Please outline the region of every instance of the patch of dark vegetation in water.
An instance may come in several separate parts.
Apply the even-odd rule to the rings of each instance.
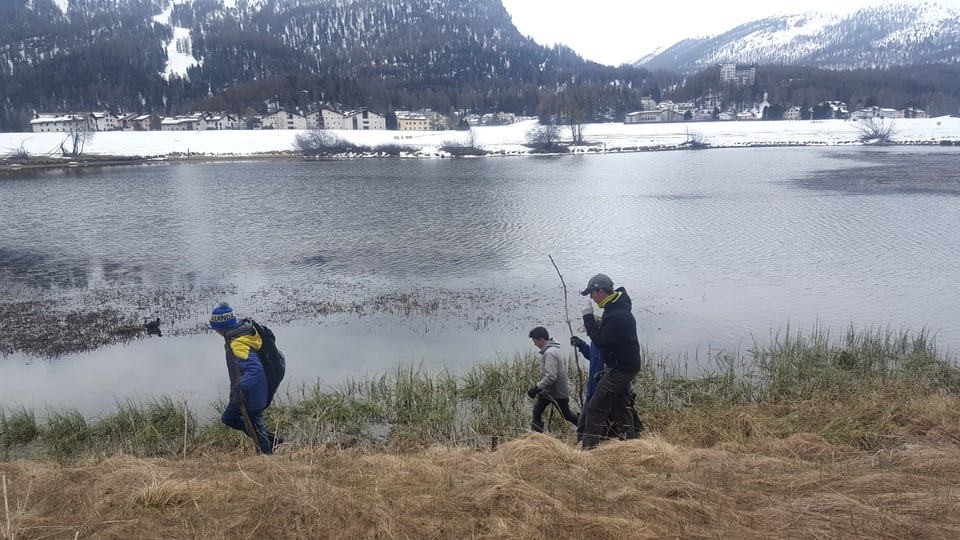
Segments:
[[[797,184],[804,188],[825,191],[836,191],[854,194],[937,194],[960,195],[960,177],[956,171],[960,169],[960,153],[952,152],[915,154],[904,152],[879,152],[875,153],[842,154],[836,157],[848,159],[852,158],[865,163],[851,168],[816,171],[807,177],[796,180]]]
[[[24,353],[31,357],[48,358],[93,351],[104,347],[140,339],[201,334],[210,331],[207,325],[210,309],[219,301],[242,297],[234,303],[240,314],[274,325],[295,324],[338,325],[362,319],[380,324],[404,324],[424,335],[455,329],[487,330],[504,327],[523,332],[540,321],[531,320],[532,314],[559,310],[554,297],[546,298],[534,291],[510,292],[485,287],[463,290],[429,287],[396,289],[390,286],[369,289],[345,288],[338,280],[292,284],[273,284],[241,293],[238,285],[195,286],[187,285],[153,289],[134,285],[83,289],[33,288],[0,279],[0,286],[9,285],[11,294],[0,302],[0,355]],[[148,325],[158,319],[157,332],[151,333]]]
[[[129,329],[138,326],[134,320],[115,309],[109,308],[104,309],[90,308],[75,310],[60,310],[53,300],[12,303],[0,303],[0,317],[3,321],[3,328],[0,332],[0,353],[5,355],[20,351],[46,357],[58,357],[66,354],[90,351],[104,346],[127,341],[136,337]]]
[[[9,177],[21,177],[25,172],[55,169],[71,169],[125,165],[135,165],[148,162],[147,158],[139,156],[114,156],[89,154],[70,158],[47,156],[38,156],[20,155],[0,158],[0,178]]]
[[[202,323],[215,300],[237,292],[233,286],[197,289],[187,287],[151,290],[140,287],[104,288],[65,291],[31,290],[22,288],[10,296],[19,298],[0,302],[0,355],[4,356],[19,352],[42,358],[56,358],[66,355],[93,351],[108,346],[161,335],[180,335],[198,333],[207,329]],[[151,333],[148,324],[158,319],[161,321]]]

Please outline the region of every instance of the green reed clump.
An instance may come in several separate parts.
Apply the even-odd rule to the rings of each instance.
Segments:
[[[37,439],[41,434],[34,412],[22,406],[8,411],[0,407],[0,446],[6,455],[9,448],[16,444],[23,445],[31,442]]]
[[[166,395],[159,398],[146,400],[130,399],[118,401],[116,411],[101,418],[91,427],[96,440],[109,453],[128,453],[139,456],[178,455],[196,437],[197,427],[197,420],[184,402],[176,402]]]
[[[399,367],[392,377],[382,376],[370,382],[367,393],[371,399],[384,405],[384,409],[387,413],[385,420],[391,427],[391,437],[448,442],[452,442],[455,435],[456,403],[458,388],[457,379],[446,370],[434,375],[425,372],[420,368],[411,367]]]
[[[817,326],[810,333],[792,332],[788,325],[782,335],[778,332],[768,345],[755,345],[752,355],[755,376],[761,381],[757,398],[764,400],[786,400],[809,399],[823,395],[840,395],[872,388],[888,387],[894,384],[931,386],[955,391],[960,389],[960,373],[954,363],[944,359],[935,344],[933,337],[925,330],[915,333],[905,330],[895,331],[889,328],[869,328],[859,330],[851,327],[840,340],[831,339],[829,331]]]
[[[338,435],[358,436],[364,433],[370,425],[383,423],[387,415],[386,406],[382,403],[378,403],[365,393],[366,385],[362,382],[351,380],[345,382],[337,389],[325,389],[319,382],[310,387],[301,387],[296,401],[275,411],[288,418],[288,422],[273,420],[279,425],[285,425],[294,430],[302,432],[302,440],[308,444],[316,444],[326,442]]]
[[[490,435],[499,434],[512,436],[525,431],[529,421],[531,403],[525,393],[530,386],[538,381],[539,371],[539,359],[536,353],[527,353],[522,355],[518,354],[510,361],[502,360],[474,365],[462,376],[460,393],[465,417],[464,431],[481,435]],[[568,371],[573,371],[575,376],[575,362],[568,361]],[[571,395],[576,391],[574,382],[571,386]]]
[[[637,407],[646,410],[674,409],[695,406],[702,407],[738,404],[754,402],[758,396],[758,389],[750,359],[740,354],[722,350],[714,352],[702,361],[694,359],[698,372],[694,375],[688,374],[690,359],[679,362],[644,348],[642,352],[643,366],[634,382],[634,388],[637,393]]]
[[[93,449],[95,440],[92,431],[83,415],[77,409],[68,409],[66,410],[51,410],[48,414],[46,426],[42,433],[42,439],[48,456],[58,462],[64,462],[76,457],[84,452],[88,452]]]
[[[361,380],[349,380],[334,389],[325,389],[317,385],[310,388],[300,388],[300,399],[283,409],[281,415],[290,418],[284,425],[302,434],[304,440],[312,443],[361,436],[400,446],[423,443],[457,444],[462,441],[495,435],[514,434],[524,431],[528,419],[530,403],[524,391],[537,379],[538,359],[529,355],[516,357],[513,362],[499,362],[474,366],[460,377],[445,370],[438,373],[427,373],[420,367],[409,366],[399,367],[394,373]]]
[[[804,334],[788,327],[745,353],[721,351],[692,363],[643,350],[644,366],[634,382],[637,409],[648,428],[685,443],[709,446],[722,441],[743,442],[761,435],[783,437],[792,433],[813,432],[833,441],[862,448],[881,448],[892,427],[914,421],[924,413],[901,405],[899,397],[927,393],[960,395],[960,367],[938,350],[930,333],[852,328],[836,339],[819,326]],[[404,366],[389,374],[347,381],[336,387],[304,386],[267,409],[265,423],[295,446],[372,444],[403,448],[427,444],[483,445],[493,438],[508,439],[527,431],[532,402],[525,393],[539,376],[540,355],[530,351],[510,359],[479,363],[459,374],[449,372],[427,373],[419,366]],[[119,401],[114,412],[89,425],[77,411],[52,411],[44,428],[37,425],[32,413],[22,408],[0,414],[0,442],[5,448],[39,439],[49,456],[61,461],[87,453],[129,453],[142,456],[183,455],[214,449],[246,452],[252,448],[249,439],[213,419],[201,427],[183,403],[161,398],[151,401]],[[571,352],[568,361],[572,408],[578,409],[577,368],[581,368],[586,383],[586,364],[577,365]],[[548,431],[567,434],[573,429],[548,408]],[[696,366],[694,375],[686,372],[691,364]],[[224,403],[211,406],[219,413]]]

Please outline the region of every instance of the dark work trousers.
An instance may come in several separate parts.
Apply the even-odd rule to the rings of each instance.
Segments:
[[[609,417],[621,426],[631,426],[627,429],[632,430],[633,420],[627,407],[628,403],[628,396],[627,391],[636,375],[611,368],[605,368],[603,377],[598,383],[590,400],[587,405],[587,410],[584,434],[582,440],[584,450],[591,449],[598,445],[605,431],[606,421]],[[635,434],[627,432],[627,437],[632,438]]]
[[[556,399],[546,396],[542,392],[537,395],[533,408],[532,417],[531,430],[537,432],[543,432],[544,426],[542,416],[547,407],[552,403],[556,407],[565,419],[576,426],[578,422],[578,415],[572,412],[569,407],[569,399]]]
[[[639,437],[644,428],[634,407],[633,403],[635,396],[631,398],[628,393],[628,398],[626,402],[628,406],[628,414],[633,422],[625,425],[617,422],[620,417],[615,410],[611,410],[606,423],[602,437],[616,436],[622,439],[631,439]],[[582,442],[583,435],[585,431],[586,419],[588,410],[587,406],[583,406],[580,413],[576,430],[578,443]],[[592,393],[588,400],[592,397]]]
[[[248,414],[256,432],[256,441],[261,454],[272,454],[272,438],[270,433],[265,426],[263,419],[263,410],[253,411],[247,410]],[[222,423],[232,428],[248,434],[245,422],[241,410],[239,406],[231,403],[227,406],[222,415]]]
[[[616,418],[618,418],[617,412],[612,409],[605,426],[603,437],[607,437],[615,435],[619,438],[630,439],[638,437],[643,428],[642,424],[636,414],[635,410],[628,409],[628,413],[632,420],[630,424],[624,425],[617,422]],[[583,407],[579,416],[576,433],[577,433],[577,443],[581,442],[585,431],[586,419],[588,408]]]

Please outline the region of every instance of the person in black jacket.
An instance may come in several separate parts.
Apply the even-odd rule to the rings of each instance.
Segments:
[[[612,409],[607,419],[602,436],[604,438],[617,438],[625,440],[639,437],[644,428],[635,408],[636,393],[628,386],[627,393],[627,415],[633,420],[632,424],[621,425],[624,416]],[[586,400],[584,404],[589,403],[594,393],[596,387],[603,375],[604,365],[598,347],[593,343],[589,344],[577,336],[571,336],[570,341],[571,345],[577,348],[584,358],[589,359],[589,372],[586,390]],[[577,442],[581,444],[585,428],[587,411],[587,407],[583,406],[577,423]],[[595,316],[599,322],[601,317]]]
[[[640,349],[635,319],[631,311],[632,303],[625,289],[621,287],[615,290],[611,279],[604,274],[597,274],[589,280],[581,295],[591,297],[583,311],[584,326],[588,335],[599,350],[604,363],[603,375],[586,407],[587,412],[582,445],[586,451],[599,445],[608,416],[612,414],[621,425],[633,425],[628,409],[629,390],[633,380],[641,367]],[[598,323],[593,311],[593,303],[604,310],[602,320]],[[627,433],[625,438],[633,438],[634,434]],[[623,414],[623,418],[615,417]]]

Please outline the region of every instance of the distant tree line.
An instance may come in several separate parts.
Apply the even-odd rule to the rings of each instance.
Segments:
[[[867,70],[830,70],[798,66],[757,66],[754,84],[746,86],[720,83],[719,67],[709,68],[689,77],[682,85],[673,87],[667,95],[675,101],[697,101],[711,95],[721,96],[724,104],[742,110],[758,102],[765,93],[771,106],[767,112],[768,118],[774,120],[782,119],[785,110],[793,105],[827,118],[830,112],[816,107],[828,101],[842,101],[852,110],[876,106],[900,109],[912,107],[922,109],[935,116],[960,113],[960,64],[928,64],[924,65]]]

